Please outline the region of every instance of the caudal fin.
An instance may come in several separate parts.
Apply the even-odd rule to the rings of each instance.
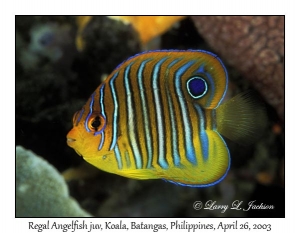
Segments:
[[[239,94],[226,102],[219,106],[216,111],[217,131],[224,136],[229,139],[244,145],[248,145],[252,143],[258,139],[263,133],[266,127],[267,121],[266,112],[264,106],[255,95],[251,92],[247,91]]]

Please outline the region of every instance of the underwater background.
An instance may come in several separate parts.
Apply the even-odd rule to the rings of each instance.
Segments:
[[[19,146],[16,151],[16,217],[42,216],[87,216],[91,215],[100,217],[285,217],[284,186],[284,16],[226,17],[207,16],[169,17],[156,19],[147,17],[125,18],[98,16],[91,17],[61,16],[16,16],[16,144],[34,153],[24,150]],[[129,57],[143,51],[157,49],[199,49],[213,52],[221,58],[227,68],[229,77],[228,95],[233,96],[242,91],[253,89],[264,100],[269,118],[267,129],[254,145],[245,147],[225,139],[230,151],[232,164],[227,177],[219,184],[206,188],[192,188],[179,186],[160,180],[134,180],[103,172],[88,164],[70,148],[66,145],[66,135],[71,128],[73,114],[83,106],[90,95],[105,77],[111,73],[116,66]],[[219,210],[196,210],[192,207],[195,201],[206,202],[210,200],[216,201],[216,204],[230,204],[236,200],[242,201],[245,209],[249,201],[276,206],[273,210],[252,210],[246,211],[228,210],[222,214]],[[70,195],[72,204],[68,204]],[[77,206],[74,212],[73,202]],[[64,181],[59,174],[63,175]]]

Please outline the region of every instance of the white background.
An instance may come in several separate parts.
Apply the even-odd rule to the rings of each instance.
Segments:
[[[299,99],[300,80],[299,66],[299,42],[299,5],[294,1],[262,0],[240,1],[230,1],[226,0],[220,1],[211,0],[207,1],[199,0],[169,0],[165,1],[161,0],[141,1],[135,0],[95,0],[91,1],[65,0],[19,0],[12,1],[2,0],[0,4],[1,17],[0,40],[0,60],[0,91],[1,124],[0,132],[1,160],[0,175],[1,179],[0,200],[0,222],[1,232],[37,232],[37,230],[28,230],[28,222],[33,221],[37,223],[43,223],[47,219],[15,219],[15,15],[90,15],[129,15],[133,14],[178,15],[250,15],[254,14],[263,15],[286,15],[286,36],[285,40],[286,50],[285,82],[286,98],[285,102],[286,140],[286,168],[285,172],[286,202],[286,219],[239,219],[237,220],[252,223],[272,223],[272,232],[297,232],[300,225],[299,217],[300,206],[299,183],[299,131]],[[221,221],[231,223],[236,219],[186,219],[191,223],[212,223],[217,224]],[[168,224],[175,219],[125,219],[126,222],[135,221],[147,223],[158,223],[163,222]],[[108,219],[87,219],[88,222],[110,221]],[[60,223],[69,223],[73,219],[55,219]],[[62,232],[62,230],[49,231],[44,232]],[[239,230],[225,232],[244,232]],[[110,220],[119,223],[118,219]],[[210,232],[212,231],[198,230],[202,232]],[[153,232],[151,229],[143,232]],[[188,232],[186,230],[177,232]],[[142,232],[138,230],[134,232]]]

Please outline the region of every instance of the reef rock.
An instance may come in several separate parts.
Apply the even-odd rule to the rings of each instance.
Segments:
[[[69,196],[68,188],[63,178],[53,166],[43,159],[32,152],[18,145],[16,148],[16,217],[87,217],[92,216],[83,210],[81,208],[75,200]]]
[[[262,94],[268,103],[274,107],[282,119],[284,114],[284,16],[197,16],[193,16],[192,18],[200,34],[220,56],[230,65],[234,66],[242,75],[250,80],[255,88]]]

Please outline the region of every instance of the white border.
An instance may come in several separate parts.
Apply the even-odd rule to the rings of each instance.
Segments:
[[[14,172],[15,136],[14,120],[15,116],[15,90],[14,72],[15,56],[15,15],[50,14],[57,14],[82,15],[86,14],[105,15],[148,14],[164,15],[191,14],[237,14],[241,15],[248,14],[282,14],[286,15],[286,107],[286,187],[286,219],[247,219],[252,222],[271,222],[273,226],[272,232],[296,232],[298,222],[299,202],[299,168],[299,150],[297,146],[299,142],[299,97],[294,94],[299,92],[299,55],[299,20],[296,1],[264,1],[260,0],[244,1],[205,1],[197,0],[175,1],[167,0],[135,1],[131,0],[123,1],[108,0],[104,1],[100,0],[96,1],[60,0],[44,1],[40,0],[28,1],[18,1],[1,1],[0,5],[1,13],[1,34],[0,38],[1,52],[1,98],[1,137],[2,157],[1,176],[2,180],[1,197],[1,226],[4,232],[30,232],[27,228],[29,219],[15,219],[15,197],[14,192],[15,176]],[[144,222],[170,222],[172,219],[143,219]],[[221,219],[199,219],[203,221],[218,223]],[[58,222],[63,223],[71,219],[54,219]],[[225,219],[224,222],[230,223],[234,219]],[[93,221],[106,221],[103,219],[93,219]],[[198,219],[189,219],[190,222],[199,221]],[[41,222],[45,219],[35,219],[36,222]]]

